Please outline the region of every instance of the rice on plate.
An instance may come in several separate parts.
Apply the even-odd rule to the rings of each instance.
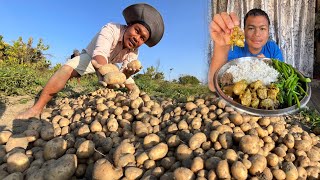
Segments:
[[[265,85],[269,85],[273,82],[276,82],[278,78],[279,74],[279,72],[272,67],[267,64],[262,60],[255,59],[248,61],[244,61],[235,65],[231,65],[226,71],[226,73],[231,73],[233,77],[233,82],[235,83],[240,81],[244,79],[245,80],[249,83],[256,82],[254,81],[260,80]]]

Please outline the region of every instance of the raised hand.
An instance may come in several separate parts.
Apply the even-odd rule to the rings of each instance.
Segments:
[[[221,46],[225,46],[229,45],[230,39],[231,34],[234,27],[240,25],[240,22],[238,16],[233,12],[232,12],[229,14],[225,12],[223,12],[219,14],[216,14],[210,24],[210,33],[211,37],[215,44],[216,45]]]

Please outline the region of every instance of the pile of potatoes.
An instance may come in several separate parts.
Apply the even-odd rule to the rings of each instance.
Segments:
[[[228,106],[214,94],[185,101],[172,99],[152,98],[142,92],[137,99],[130,99],[126,93],[105,89],[101,89],[75,99],[63,99],[56,103],[56,107],[43,111],[40,120],[33,120],[29,125],[27,130],[20,134],[13,134],[9,131],[0,131],[0,179],[30,179],[34,180],[51,179],[58,180],[77,179],[110,180],[121,179],[125,180],[144,179],[176,180],[207,179],[289,179],[320,179],[320,137],[305,131],[298,125],[287,123],[284,117],[259,117],[243,114]]]

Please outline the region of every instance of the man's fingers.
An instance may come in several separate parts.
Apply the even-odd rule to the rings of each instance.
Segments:
[[[103,81],[99,81],[99,84],[105,87],[109,86],[108,85],[107,83]]]
[[[210,31],[211,33],[215,32],[219,33],[224,32],[222,30],[218,25],[218,24],[213,21],[210,23]]]
[[[231,15],[227,14],[229,13],[223,12],[221,14],[221,18],[222,18],[226,26],[227,29],[228,27],[228,31],[226,32],[230,33],[230,30],[234,28],[235,25],[231,17]]]
[[[213,19],[214,22],[220,27],[222,31],[226,33],[230,33],[230,31],[227,26],[224,20],[220,14],[216,14]]]
[[[230,16],[235,26],[240,26],[240,22],[239,18],[236,13],[232,12],[231,11]]]

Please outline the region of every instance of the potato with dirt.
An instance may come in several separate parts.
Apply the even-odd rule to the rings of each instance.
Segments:
[[[93,169],[92,178],[94,180],[104,180],[106,179],[115,180],[119,179],[123,176],[123,172],[122,168],[116,168],[106,159],[99,159],[99,160],[95,162]]]

